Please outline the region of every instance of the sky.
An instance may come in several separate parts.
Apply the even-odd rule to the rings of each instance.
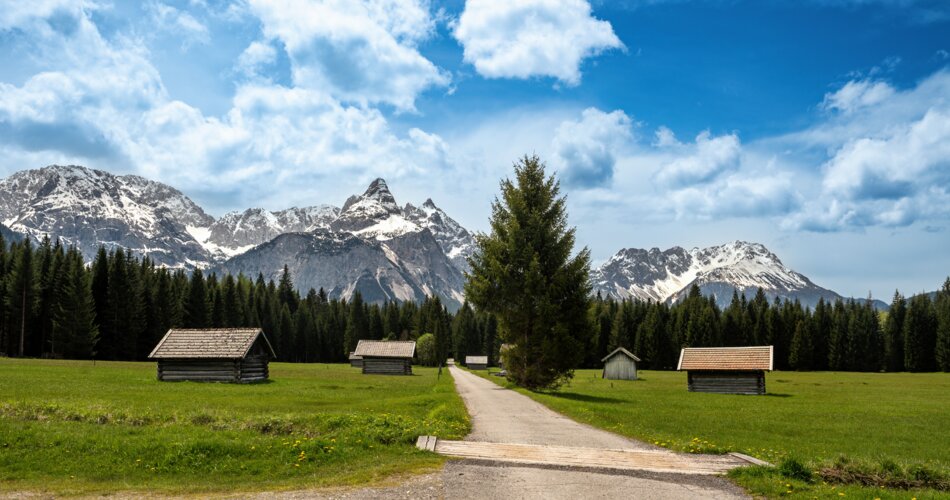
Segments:
[[[559,178],[578,237],[598,265],[622,248],[704,247],[739,240],[763,242],[791,268],[846,296],[890,298],[896,288],[907,294],[936,289],[950,272],[950,2],[939,0],[511,0],[353,0],[213,1],[0,0],[0,176],[53,164],[77,164],[121,174],[137,174],[175,186],[216,217],[235,209],[341,204],[378,176],[386,179],[398,202],[420,204],[428,197],[466,227],[484,232],[499,182],[524,154],[537,154]]]

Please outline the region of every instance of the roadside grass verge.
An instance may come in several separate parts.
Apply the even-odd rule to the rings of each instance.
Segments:
[[[472,372],[506,387],[512,388],[559,412],[587,424],[678,451],[697,453],[741,452],[778,465],[788,461],[799,461],[813,476],[807,482],[777,468],[742,468],[729,475],[753,494],[771,497],[814,498],[848,497],[867,498],[950,498],[950,491],[942,491],[950,472],[950,374],[803,372],[774,372],[767,374],[768,396],[752,396],[688,393],[685,373],[641,370],[639,381],[613,381],[600,379],[601,370],[578,370],[571,383],[553,392],[533,392],[514,387],[502,378],[477,371]],[[931,488],[915,488],[922,483]]]
[[[416,450],[414,441],[421,433],[456,440],[468,433],[470,426],[466,411],[447,372],[438,377],[435,369],[414,367],[414,377],[366,376],[348,365],[271,363],[271,382],[247,385],[156,381],[154,363],[93,362],[0,359],[0,492],[28,491],[55,494],[89,494],[144,491],[174,494],[295,489],[373,483],[393,475],[431,470],[443,464],[443,458]]]

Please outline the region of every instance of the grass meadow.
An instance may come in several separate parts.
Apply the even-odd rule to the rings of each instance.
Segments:
[[[555,392],[534,392],[516,389],[551,408],[584,423],[679,451],[717,453],[742,452],[778,465],[792,457],[814,470],[844,463],[877,470],[896,466],[905,471],[935,472],[950,477],[950,374],[799,372],[774,372],[766,374],[768,396],[752,396],[687,393],[685,372],[641,371],[639,381],[612,381],[600,379],[601,370],[578,370],[572,382]],[[773,498],[950,498],[950,493],[931,490],[900,490],[825,483],[819,478],[808,482],[785,477],[773,470],[754,468],[737,471],[733,478],[752,493]],[[503,378],[474,372],[511,388]]]
[[[467,413],[447,371],[438,377],[435,369],[414,367],[415,376],[366,376],[347,365],[272,363],[270,382],[247,385],[156,381],[154,363],[0,359],[0,492],[28,491],[55,494],[85,494],[144,491],[174,494],[294,489],[372,483],[393,475],[431,470],[441,465],[443,458],[414,449],[415,437],[424,433],[454,440],[463,437],[470,429]]]

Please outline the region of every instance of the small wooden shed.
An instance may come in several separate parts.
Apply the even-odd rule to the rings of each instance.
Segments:
[[[362,358],[362,374],[412,375],[411,367],[416,345],[415,341],[386,341],[360,340],[353,354]]]
[[[619,347],[602,359],[604,366],[602,376],[603,379],[617,380],[637,380],[637,363],[641,361],[638,357],[621,347]]]
[[[358,356],[353,352],[351,352],[348,357],[351,367],[362,368],[363,364],[362,356]]]
[[[158,380],[163,381],[208,381],[231,382],[251,382],[267,380],[269,376],[269,361],[276,356],[264,332],[259,328],[242,328],[238,329],[170,329],[149,355],[149,359],[158,360]]]
[[[486,370],[488,363],[488,356],[466,356],[465,360],[466,362],[465,364],[468,369],[473,370]]]
[[[762,395],[766,393],[765,372],[773,370],[773,346],[757,346],[753,347],[689,348],[682,349],[677,370],[687,371],[688,387],[689,392],[704,392],[732,394]]]

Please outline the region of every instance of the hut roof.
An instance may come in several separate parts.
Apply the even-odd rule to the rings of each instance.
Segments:
[[[360,340],[353,355],[365,357],[413,358],[416,345],[416,341],[386,341]]]
[[[616,355],[621,354],[625,355],[634,361],[638,362],[642,361],[638,357],[621,347],[619,347],[613,351],[603,358],[601,361],[605,362],[612,357]]]
[[[692,348],[683,348],[679,359],[678,370],[710,371],[756,371],[773,369],[773,346],[757,346],[753,347]]]
[[[355,354],[354,352],[350,352],[348,359],[351,360],[361,360],[362,358],[362,357]]]
[[[466,356],[465,360],[466,364],[488,364],[488,356]]]
[[[170,329],[150,354],[149,359],[182,359],[195,358],[240,359],[245,357],[259,337],[263,339],[267,349],[271,356],[277,358],[272,347],[262,329],[256,328],[245,328],[241,329]]]

